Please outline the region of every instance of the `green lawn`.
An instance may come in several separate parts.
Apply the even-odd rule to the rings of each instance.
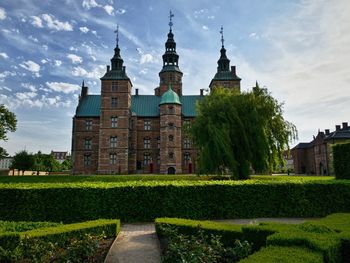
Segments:
[[[205,181],[212,180],[210,176],[184,175],[137,175],[106,175],[80,176],[74,176],[70,175],[64,176],[6,176],[0,176],[0,184],[25,183],[95,183],[103,182],[110,183],[118,182],[141,181]],[[270,181],[298,181],[302,180],[305,181],[330,180],[334,180],[334,177],[330,176],[288,176],[280,175],[276,176],[262,175],[254,175],[250,177],[255,181],[257,180]]]

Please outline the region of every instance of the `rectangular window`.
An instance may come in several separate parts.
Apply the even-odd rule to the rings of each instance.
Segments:
[[[146,121],[145,119],[144,124],[144,130],[151,130],[151,121]]]
[[[117,162],[117,155],[115,153],[111,153],[110,156],[110,163],[111,165],[115,165]]]
[[[117,82],[112,82],[111,87],[111,91],[113,92],[117,92],[118,90]]]
[[[111,107],[114,108],[118,107],[118,98],[116,97],[112,97],[111,100]]]
[[[190,147],[190,140],[187,138],[185,138],[184,141],[184,149],[189,149]]]
[[[85,130],[87,131],[91,131],[92,129],[92,120],[86,120],[85,123]]]
[[[90,166],[91,164],[91,155],[84,155],[84,166]]]
[[[111,118],[111,126],[112,128],[116,128],[118,123],[118,118],[114,116],[112,117]]]
[[[184,156],[185,165],[186,164],[188,164],[191,160],[190,154],[189,153],[185,153]]]
[[[158,137],[157,140],[157,149],[160,149],[160,137]]]
[[[151,157],[148,153],[145,153],[144,156],[144,165],[148,165],[150,163]]]
[[[117,146],[117,137],[113,136],[111,137],[110,138],[110,147],[112,148],[116,148]]]
[[[84,143],[84,147],[86,150],[90,150],[92,147],[92,140],[90,139],[85,139]]]
[[[144,148],[146,149],[150,149],[150,139],[148,138],[144,138]]]

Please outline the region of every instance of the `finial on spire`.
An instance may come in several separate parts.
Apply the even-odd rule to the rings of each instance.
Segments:
[[[82,87],[85,87],[84,83],[84,79],[82,82]]]
[[[174,17],[174,15],[170,9],[169,16],[169,24],[168,24],[170,28],[170,32],[172,30],[173,22],[172,21],[172,17]]]
[[[223,30],[223,26],[221,26],[221,28],[220,32],[221,36],[222,48],[224,48],[224,43]]]
[[[116,33],[116,45],[118,48],[119,42],[119,24],[117,24],[117,29],[113,32]]]

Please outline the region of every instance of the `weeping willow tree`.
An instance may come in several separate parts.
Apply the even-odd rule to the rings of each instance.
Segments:
[[[239,94],[224,88],[217,88],[201,102],[197,106],[198,115],[195,122],[189,130],[198,151],[198,165],[200,174],[229,174],[235,179],[245,179],[249,177],[249,173],[251,168],[256,172],[262,172],[271,171],[283,163],[283,151],[289,148],[289,143],[292,139],[296,139],[297,133],[295,126],[283,118],[283,105],[273,98],[266,88],[260,88],[257,84],[251,92]]]

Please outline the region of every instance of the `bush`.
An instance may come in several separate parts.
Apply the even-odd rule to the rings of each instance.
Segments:
[[[338,179],[350,179],[350,143],[346,143],[342,144],[337,144],[333,146],[333,162],[335,177]]]
[[[284,263],[301,263],[299,262],[308,263],[324,263],[323,259],[322,254],[311,250],[299,247],[287,247],[269,246],[264,248],[248,257],[240,261],[240,263],[254,263],[258,262],[271,263],[283,262]]]
[[[243,182],[219,181],[139,182],[103,183],[99,184],[91,183],[72,183],[60,184],[56,183],[36,184],[0,184],[0,219],[18,221],[23,220],[38,221],[75,222],[105,218],[119,218],[125,222],[140,222],[151,221],[158,217],[178,217],[196,219],[254,218],[261,217],[319,217],[336,212],[350,212],[348,201],[350,197],[350,181],[343,180],[313,181],[299,181],[277,180],[273,182],[266,180],[250,180]]]
[[[41,225],[46,227],[32,229],[21,232],[10,232],[0,233],[0,261],[24,261],[28,260],[31,262],[47,262],[56,258],[64,262],[81,262],[92,256],[98,247],[99,240],[107,238],[113,238],[118,234],[120,227],[120,220],[101,220],[92,221],[66,225],[46,223],[43,222],[39,223],[28,222],[27,226],[37,226]],[[20,222],[20,225],[25,225],[25,222]]]

